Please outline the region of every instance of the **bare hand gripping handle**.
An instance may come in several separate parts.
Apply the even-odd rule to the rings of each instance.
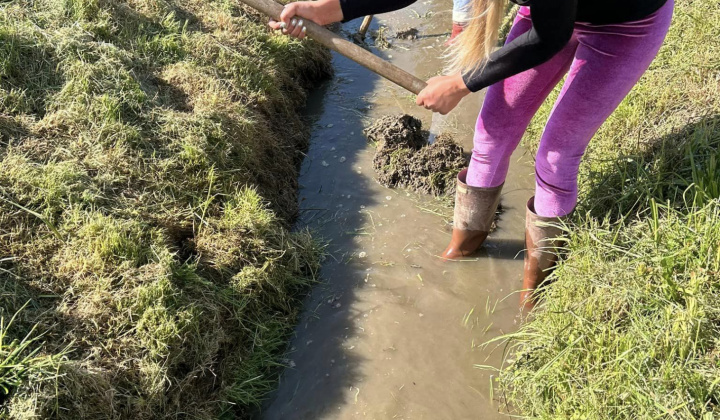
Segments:
[[[305,19],[306,34],[319,43],[339,53],[413,93],[417,94],[426,87],[426,83],[422,80],[380,58],[360,47],[350,42],[321,26]],[[240,1],[274,19],[279,21],[283,6],[273,0],[240,0]]]

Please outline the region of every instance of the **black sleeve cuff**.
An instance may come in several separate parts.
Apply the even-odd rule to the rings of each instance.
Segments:
[[[475,72],[471,72],[462,74],[462,79],[468,89],[473,93],[477,92],[488,86],[483,83],[484,79],[483,77],[478,77],[482,71],[482,67]]]
[[[364,16],[385,13],[397,10],[408,6],[417,0],[339,0],[341,9],[343,13],[343,23]]]

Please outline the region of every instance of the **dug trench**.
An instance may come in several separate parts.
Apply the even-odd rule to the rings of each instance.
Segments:
[[[475,257],[461,262],[447,262],[438,256],[451,237],[453,172],[466,164],[482,95],[469,95],[445,120],[443,130],[458,144],[439,139],[436,146],[423,146],[426,136],[410,116],[404,121],[411,126],[404,145],[383,144],[396,119],[387,116],[410,115],[429,128],[432,114],[415,106],[413,97],[341,56],[333,55],[334,78],[310,95],[306,112],[313,124],[310,147],[300,173],[300,216],[297,229],[309,228],[326,243],[326,258],[320,272],[321,281],[307,297],[278,387],[257,416],[266,419],[477,419],[504,418],[491,392],[492,375],[474,365],[501,365],[502,350],[480,345],[486,341],[517,328],[517,294],[521,281],[525,204],[534,187],[530,157],[521,149],[514,156],[502,198],[503,210],[495,230]],[[450,1],[435,0],[379,17],[372,30],[391,34],[409,25],[419,30],[416,39],[391,39],[391,49],[378,49],[369,41],[371,50],[424,80],[442,71],[442,56],[450,25]],[[393,160],[393,152],[422,156],[435,149],[448,175],[438,182],[422,178],[427,164],[413,164],[416,158]],[[360,22],[350,22],[341,29],[348,38],[353,36]]]
[[[507,297],[519,282],[523,206],[531,186],[530,167],[521,162],[507,183],[500,226],[476,259],[450,265],[435,257],[449,238],[450,207],[428,195],[380,185],[373,169],[373,151],[362,132],[377,116],[400,113],[416,114],[428,127],[429,113],[418,113],[411,97],[338,56],[332,59],[338,76],[310,95],[307,113],[314,125],[311,145],[301,169],[299,202],[296,195],[299,155],[308,135],[297,113],[313,80],[328,75],[328,54],[315,45],[270,35],[264,18],[241,7],[215,3],[147,1],[141,4],[98,0],[86,2],[15,2],[0,9],[0,50],[7,59],[0,74],[1,195],[0,240],[0,316],[14,321],[0,326],[4,341],[0,353],[12,356],[0,397],[0,415],[12,418],[245,418],[275,385],[277,362],[296,314],[298,298],[317,277],[319,251],[304,228],[309,227],[329,242],[321,282],[307,299],[281,384],[263,412],[269,418],[469,418],[497,416],[497,408],[490,400],[489,377],[472,365],[498,362],[499,353],[489,354],[477,344],[515,327],[515,301]],[[434,1],[382,18],[389,27],[417,27],[418,37],[394,41],[390,49],[376,52],[425,79],[441,71],[440,55],[450,21],[450,1]],[[467,98],[448,120],[448,130],[467,151],[480,96]],[[293,232],[288,227],[299,206],[300,222]]]

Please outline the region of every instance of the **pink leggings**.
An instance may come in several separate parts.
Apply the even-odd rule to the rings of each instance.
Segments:
[[[570,213],[576,205],[578,192],[577,179],[580,161],[591,139],[602,124],[620,103],[647,69],[663,43],[672,18],[674,0],[669,0],[662,8],[643,20],[614,25],[595,25],[576,23],[573,36],[565,48],[547,62],[489,87],[476,126],[473,151],[467,178],[468,185],[489,188],[504,183],[511,155],[519,143],[533,116],[557,83],[568,73],[567,79],[553,108],[541,138],[535,164],[536,179],[535,210],[542,217],[559,217]],[[518,13],[507,42],[531,29],[530,10],[523,6]]]

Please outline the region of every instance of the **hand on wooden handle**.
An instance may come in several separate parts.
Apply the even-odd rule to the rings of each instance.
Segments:
[[[346,40],[322,26],[343,20],[343,15],[339,0],[319,0],[315,2],[298,2],[298,6],[291,6],[286,12],[282,5],[273,0],[239,0],[249,6],[279,21],[270,23],[273,28],[280,29],[283,23],[288,30],[293,18],[300,18],[307,29],[306,34],[322,45],[339,53],[415,94],[419,93],[426,87],[426,83],[409,73],[376,56],[372,53]],[[301,35],[303,26],[297,20],[290,34]],[[298,33],[297,27],[301,28]]]
[[[284,34],[302,39],[307,35],[307,28],[304,23],[308,20],[321,25],[326,25],[330,23],[341,21],[343,17],[340,5],[339,0],[321,0],[319,1],[302,1],[290,3],[285,6],[280,16],[280,21],[271,20],[269,26],[273,29],[278,30],[282,30]]]
[[[315,21],[316,14],[311,2],[307,1],[291,3],[285,6],[280,16],[281,22],[273,20],[269,21],[269,25],[272,29],[281,30],[285,34],[300,39],[305,38],[307,29],[304,23],[305,19]]]
[[[427,81],[427,86],[417,95],[416,104],[424,107],[429,110],[445,115],[454,109],[464,97],[471,93],[463,81],[462,77],[459,73],[454,75],[433,77]]]

